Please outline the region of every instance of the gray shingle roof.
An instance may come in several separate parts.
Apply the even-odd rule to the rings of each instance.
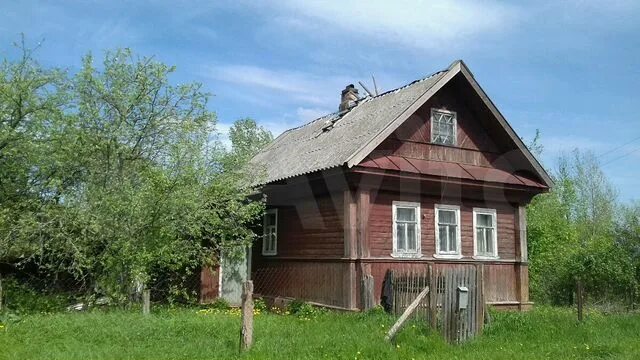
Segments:
[[[377,134],[396,119],[434,85],[448,70],[444,70],[404,86],[373,97],[367,97],[358,101],[357,105],[343,114],[335,113],[324,116],[299,127],[287,130],[251,160],[251,164],[260,165],[266,173],[266,178],[261,179],[260,183],[268,183],[317,171],[341,166],[347,162],[351,156],[365,145],[372,141]]]

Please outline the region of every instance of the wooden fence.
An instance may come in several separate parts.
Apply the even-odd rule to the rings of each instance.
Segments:
[[[441,331],[446,340],[451,343],[460,343],[482,332],[484,319],[483,274],[483,265],[464,264],[464,265],[438,264],[426,266],[422,269],[402,270],[389,270],[386,281],[390,281],[392,292],[392,312],[398,317],[406,309],[426,286],[430,287],[429,294],[420,303],[413,316],[420,320],[425,321],[433,328]],[[459,302],[460,292],[464,293],[466,288],[467,305],[461,308]]]

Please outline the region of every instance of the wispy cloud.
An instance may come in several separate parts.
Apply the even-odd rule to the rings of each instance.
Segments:
[[[333,104],[337,107],[340,89],[350,82],[347,76],[324,76],[317,74],[286,70],[270,69],[249,65],[221,65],[219,66],[205,66],[202,72],[203,76],[216,80],[236,85],[248,90],[252,93],[259,94],[261,98],[274,97],[280,103],[295,103],[326,107]]]
[[[484,34],[496,33],[514,23],[520,15],[516,7],[490,1],[476,2],[465,0],[443,0],[421,1],[399,0],[394,1],[380,0],[370,0],[365,2],[331,1],[322,1],[318,0],[301,2],[293,0],[271,2],[273,7],[286,14],[275,19],[284,24],[321,30],[325,33],[334,30],[340,33],[368,37],[391,44],[401,44],[412,47],[432,50],[457,48]]]
[[[296,110],[296,114],[300,121],[305,122],[311,121],[334,111],[330,109],[326,108],[310,108],[298,107]]]

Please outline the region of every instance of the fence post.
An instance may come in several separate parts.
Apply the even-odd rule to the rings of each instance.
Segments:
[[[584,302],[583,285],[581,279],[577,279],[576,287],[577,307],[577,311],[578,321],[581,322],[583,321],[583,310]]]
[[[372,275],[367,274],[363,276],[362,281],[362,303],[364,311],[371,309],[375,306],[374,297],[374,280]]]
[[[432,329],[437,329],[437,318],[438,314],[437,301],[437,296],[438,288],[436,272],[434,266],[431,264],[428,265],[429,274],[429,278],[428,282],[431,289],[429,293],[429,324]]]
[[[487,305],[484,296],[485,296],[484,281],[484,264],[480,264],[476,269],[476,288],[478,300],[478,305],[477,309],[475,329],[478,335],[482,334],[485,321],[485,316],[488,316]]]
[[[246,351],[252,346],[253,334],[253,315],[254,305],[252,297],[253,293],[253,281],[247,281],[243,283],[242,304],[241,312],[242,321],[240,345],[240,351]]]
[[[150,313],[150,290],[148,289],[144,289],[142,294],[143,300],[143,305],[142,309],[143,315],[149,315]]]

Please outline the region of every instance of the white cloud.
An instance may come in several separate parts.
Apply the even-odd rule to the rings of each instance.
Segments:
[[[333,105],[338,106],[340,90],[346,85],[354,81],[345,76],[324,76],[317,74],[285,70],[273,70],[261,67],[248,65],[223,65],[219,66],[205,66],[203,72],[205,77],[237,85],[264,99],[268,97],[280,97],[275,100],[281,103],[293,103],[327,107]]]
[[[272,6],[286,14],[275,18],[279,23],[297,27],[308,26],[309,29],[320,29],[324,32],[334,30],[340,33],[348,33],[416,48],[435,50],[460,46],[478,36],[490,33],[497,33],[518,20],[519,13],[515,7],[491,1],[475,2],[467,0],[440,0],[422,1],[400,0],[393,1],[383,0],[373,0],[353,2],[337,0],[331,1],[314,0],[301,2],[294,0],[273,2]]]
[[[296,114],[299,120],[303,122],[308,122],[330,113],[334,111],[326,108],[310,108],[298,107],[296,110]]]

